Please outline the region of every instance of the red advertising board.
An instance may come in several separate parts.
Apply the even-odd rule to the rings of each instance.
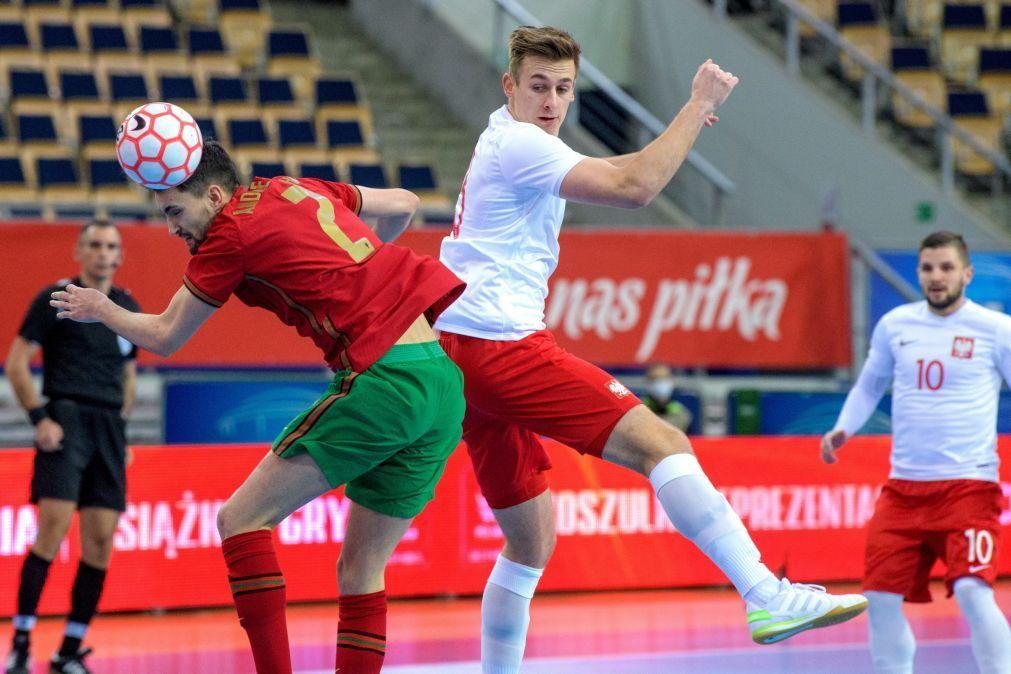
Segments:
[[[682,366],[785,368],[826,368],[850,365],[848,260],[845,238],[834,234],[772,234],[672,232],[637,230],[563,232],[560,264],[550,283],[545,319],[562,346],[600,365],[628,365],[661,359]],[[252,310],[233,298],[169,361],[142,352],[141,363],[183,366],[259,365],[280,366],[323,366],[322,357],[310,342],[262,311]],[[5,225],[4,263],[7,301],[0,306],[0,343],[9,345],[33,296],[43,287],[77,271],[72,255],[78,227],[47,225]],[[145,310],[160,312],[180,286],[188,255],[184,245],[166,234],[161,227],[133,226],[124,228],[125,261],[115,280],[131,289]],[[443,231],[411,230],[397,241],[426,254],[437,255]]]
[[[844,448],[839,465],[828,467],[819,462],[816,438],[757,438],[695,439],[699,460],[748,525],[768,566],[794,580],[817,582],[860,578],[866,526],[879,488],[887,474],[888,437],[858,437]],[[105,611],[230,604],[215,526],[216,510],[265,452],[265,446],[209,446],[138,447],[129,470],[129,504],[114,540],[115,552],[102,606]],[[548,443],[555,465],[551,477],[559,541],[540,587],[545,590],[571,590],[676,587],[725,584],[722,574],[668,523],[646,480],[628,471],[577,454],[560,445]],[[389,594],[396,596],[479,594],[502,543],[491,512],[478,493],[465,451],[455,452],[433,502],[416,521],[391,561],[387,576]],[[275,540],[291,600],[328,600],[336,596],[335,568],[345,527],[348,502],[338,490],[306,505],[277,527]],[[31,450],[13,450],[0,453],[0,598],[0,616],[13,612],[21,561],[35,534],[35,511],[26,502],[32,457]],[[70,586],[79,554],[75,527],[53,566],[40,612],[51,613],[67,611]],[[1011,507],[1004,503],[999,572],[1011,574]],[[1004,494],[1011,495],[1011,437],[1002,438]]]

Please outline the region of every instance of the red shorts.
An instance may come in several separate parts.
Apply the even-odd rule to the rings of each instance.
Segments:
[[[866,551],[863,589],[901,594],[910,602],[930,602],[929,573],[936,559],[942,559],[947,567],[945,579],[950,598],[955,580],[967,576],[975,576],[993,586],[996,574],[1003,495],[999,484],[977,480],[948,480],[923,482],[889,478],[879,497],[869,528]]]
[[[549,330],[542,330],[517,341],[493,341],[444,332],[440,339],[443,349],[463,372],[467,409],[463,424],[463,433],[482,493],[492,508],[501,509],[522,503],[544,492],[549,487],[544,473],[552,466],[549,457],[538,436],[547,436],[585,453],[599,456],[613,428],[626,412],[641,402],[613,376],[559,348]]]

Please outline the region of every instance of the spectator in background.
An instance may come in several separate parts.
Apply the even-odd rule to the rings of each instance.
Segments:
[[[646,394],[641,401],[655,414],[675,427],[682,431],[687,431],[693,419],[692,413],[681,403],[673,398],[675,387],[675,381],[672,371],[665,363],[653,363],[647,369],[645,375],[646,382],[645,386]]]
[[[81,269],[77,279],[64,279],[42,290],[35,298],[10,349],[5,368],[16,396],[34,426],[35,460],[30,499],[38,506],[38,530],[36,540],[22,565],[12,647],[5,674],[28,674],[31,670],[29,652],[31,631],[35,624],[37,607],[51,564],[70,527],[75,509],[80,517],[81,557],[71,594],[71,608],[63,641],[51,662],[50,673],[87,674],[83,659],[91,650],[79,648],[101,596],[112,549],[112,540],[120,515],[125,509],[126,421],[134,401],[137,348],[102,324],[85,324],[57,320],[57,312],[49,303],[51,293],[72,284],[93,289],[128,312],[140,311],[129,291],[113,286],[113,276],[123,260],[120,232],[108,221],[96,220],[81,229],[74,255]],[[32,384],[30,362],[41,348],[43,363],[43,393],[49,401],[43,405]]]

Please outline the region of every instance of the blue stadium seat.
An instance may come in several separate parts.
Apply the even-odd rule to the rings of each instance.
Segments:
[[[124,10],[128,9],[145,8],[151,8],[164,7],[165,5],[164,0],[120,0],[120,5]]]
[[[80,46],[76,30],[73,24],[69,23],[52,23],[48,22],[40,24],[39,31],[40,42],[42,49],[47,51],[56,50],[67,50],[78,51]]]
[[[287,175],[284,165],[279,162],[257,162],[251,162],[251,172],[252,176],[268,178],[279,176]]]
[[[840,28],[861,25],[874,24],[878,21],[874,8],[870,2],[839,2],[837,12],[837,24]]]
[[[27,144],[32,143],[55,144],[59,140],[54,119],[51,114],[22,114],[15,117],[18,133],[17,139],[20,143]]]
[[[1000,49],[986,48],[981,48],[979,54],[979,74],[990,73],[1011,73],[1011,49],[1005,48]]]
[[[212,106],[219,106],[223,104],[232,104],[244,106],[248,105],[249,101],[243,80],[239,77],[219,76],[211,76],[208,80],[209,99]]]
[[[205,55],[224,55],[226,52],[221,34],[216,28],[202,27],[190,27],[188,34],[189,53],[194,56]]]
[[[176,53],[179,49],[179,43],[175,32],[172,28],[161,26],[151,26],[145,25],[139,27],[139,50],[144,55],[148,55],[163,52],[169,52]]]
[[[247,146],[261,146],[269,144],[268,136],[262,120],[255,118],[250,118],[246,119],[232,119],[228,120],[228,134],[231,146],[237,149]]]
[[[235,10],[250,11],[248,10],[261,11],[262,8],[259,0],[219,0],[219,8],[221,12],[225,12]]]
[[[982,92],[974,91],[969,91],[965,92],[948,92],[948,112],[952,117],[965,116],[985,116],[989,115],[989,110],[986,98]]]
[[[388,182],[382,165],[378,164],[358,164],[354,163],[349,166],[350,178],[349,183],[365,187],[384,188],[388,188]]]
[[[0,54],[7,53],[13,50],[28,50],[31,46],[24,23],[19,21],[9,22],[0,22]]]
[[[100,97],[97,81],[93,72],[75,72],[61,71],[59,75],[61,96],[63,101],[98,101]]]
[[[943,12],[942,25],[943,29],[986,29],[986,21],[984,7],[980,4],[945,4]]]
[[[1000,8],[999,23],[999,29],[1002,31],[1006,31],[1011,30],[1011,3],[1003,3]]]
[[[201,103],[202,99],[198,91],[193,77],[189,75],[171,74],[163,74],[159,76],[159,83],[160,99],[180,105],[185,108],[189,105]]]
[[[0,157],[0,185],[4,187],[13,186],[25,187],[27,184],[20,157],[16,156],[4,155]]]
[[[89,42],[93,53],[119,53],[128,52],[130,48],[125,31],[122,26],[110,24],[92,24],[88,26]]]
[[[931,69],[931,65],[929,52],[926,47],[894,47],[891,52],[892,56],[892,71]]]
[[[143,75],[139,73],[109,73],[109,95],[114,102],[131,101],[151,101],[146,81]]]
[[[115,158],[93,158],[86,162],[89,179],[89,185],[93,189],[110,186],[129,186],[128,180]]]
[[[73,160],[65,157],[38,157],[36,161],[38,188],[57,187],[72,187],[80,184],[77,168]]]
[[[109,7],[111,4],[109,0],[71,0],[70,4],[73,9],[89,8],[94,7]]]
[[[307,34],[301,31],[283,30],[274,30],[269,32],[268,41],[268,54],[270,58],[279,57],[302,57],[309,58],[310,54]]]
[[[318,78],[315,84],[315,100],[317,107],[331,105],[357,105],[358,99],[354,83],[350,80],[335,78]]]
[[[429,191],[437,189],[437,187],[432,167],[428,165],[413,165],[401,164],[398,168],[398,179],[400,187],[413,191]]]
[[[261,77],[256,80],[257,99],[260,104],[266,106],[294,106],[296,102],[289,78]]]
[[[311,178],[317,178],[334,182],[338,182],[339,178],[334,166],[332,163],[307,162],[298,164],[298,175]]]
[[[333,148],[363,146],[364,140],[360,125],[356,120],[326,120],[326,138],[328,147]]]
[[[44,71],[32,69],[11,69],[9,72],[10,96],[12,100],[28,98],[34,98],[49,99],[49,87],[47,78]]]
[[[201,132],[203,140],[218,139],[217,125],[212,117],[197,116],[193,118]]]
[[[282,149],[292,147],[313,147],[317,145],[317,140],[313,123],[307,119],[282,119],[278,121],[278,136],[279,144]]]
[[[94,145],[109,145],[115,143],[117,127],[112,117],[108,115],[83,115],[78,118],[78,136],[81,146]]]

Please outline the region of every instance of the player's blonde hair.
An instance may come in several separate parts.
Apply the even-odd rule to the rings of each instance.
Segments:
[[[569,33],[560,29],[549,27],[520,26],[511,33],[509,40],[509,71],[513,78],[518,80],[523,59],[529,56],[540,56],[550,61],[573,60],[577,71],[579,67],[580,46]]]

